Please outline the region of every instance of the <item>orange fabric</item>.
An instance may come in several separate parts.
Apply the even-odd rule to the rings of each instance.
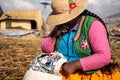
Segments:
[[[107,74],[103,74],[103,76],[101,80],[111,80],[111,75]]]
[[[100,71],[97,72],[90,75],[85,74],[81,73],[78,73],[70,75],[68,78],[66,78],[63,76],[62,80],[120,80],[120,72],[115,72],[110,75],[106,74],[104,74]]]
[[[120,72],[113,72],[112,75],[112,80],[120,80]]]
[[[98,71],[98,72],[90,75],[91,79],[92,80],[101,80],[101,77],[102,75],[100,71]]]

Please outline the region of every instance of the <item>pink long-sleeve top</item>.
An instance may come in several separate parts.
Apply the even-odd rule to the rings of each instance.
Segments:
[[[111,55],[110,50],[108,39],[106,33],[106,31],[103,24],[99,21],[97,20],[95,20],[92,24],[90,28],[89,35],[89,40],[93,51],[93,55],[83,58],[80,58],[80,63],[82,67],[83,71],[91,70],[96,69],[103,67],[103,66],[108,64],[109,63],[111,59]],[[47,37],[46,38],[42,40],[41,45],[41,47],[43,51],[48,53],[54,51],[55,40],[51,39],[51,37],[49,36]]]

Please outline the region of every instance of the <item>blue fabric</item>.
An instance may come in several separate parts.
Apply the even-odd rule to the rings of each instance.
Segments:
[[[66,58],[68,61],[69,62],[76,60],[79,60],[79,58],[75,50],[73,42],[75,41],[73,41],[74,37],[74,36],[78,28],[78,25],[76,25],[73,30],[63,34],[63,35],[59,43],[58,48],[58,52],[62,53]]]

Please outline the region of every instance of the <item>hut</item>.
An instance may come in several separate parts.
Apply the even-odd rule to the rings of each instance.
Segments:
[[[37,30],[41,30],[44,25],[44,22],[41,10],[40,10],[34,9],[36,10],[9,10],[5,12],[4,13],[0,18],[0,30],[13,29],[21,29],[30,30],[34,29]]]

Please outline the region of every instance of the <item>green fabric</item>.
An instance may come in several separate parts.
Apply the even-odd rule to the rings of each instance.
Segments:
[[[60,41],[60,39],[58,39],[56,40],[55,51],[58,50],[58,46]]]
[[[86,16],[83,24],[81,28],[81,32],[80,37],[75,43],[74,41],[74,46],[76,50],[76,52],[80,58],[83,58],[88,56],[92,54],[92,50],[91,50],[89,41],[88,37],[89,31],[93,21],[96,19],[90,16]],[[87,40],[89,47],[89,49],[84,49],[80,47],[83,39],[83,41],[86,40]],[[86,71],[86,74],[90,74],[95,72],[98,70],[93,70],[89,71]]]
[[[81,31],[82,31],[80,35],[80,37],[75,43],[74,41],[74,45],[77,55],[78,53],[79,58],[83,58],[88,56],[92,54],[92,49],[91,48],[84,50],[84,49],[80,47],[81,42],[83,39],[87,40],[87,41],[89,45],[90,48],[90,45],[88,37],[89,32],[92,22],[96,19],[90,16],[86,16],[85,14],[85,19],[83,25],[82,24]],[[57,39],[55,49],[56,51],[58,48],[58,46],[60,41],[61,40]],[[89,74],[90,74],[95,72],[99,70],[90,70],[92,71],[87,71],[84,73]]]
[[[71,2],[72,4],[73,0],[68,0],[70,4]]]
[[[85,41],[86,39],[89,45],[90,48],[90,44],[88,38],[89,30],[93,21],[96,19],[90,16],[86,16],[83,24],[81,28],[81,32],[80,37],[75,43],[74,41],[74,46],[79,57],[82,58],[83,58],[92,54],[92,53],[91,49],[88,49],[84,50],[84,49],[80,47],[80,45],[83,39],[84,40],[85,38]]]
[[[89,44],[88,36],[89,30],[92,23],[92,22],[96,19],[90,16],[86,16],[84,22],[84,23],[81,29],[83,29],[80,31],[82,31],[79,39],[75,42],[74,41],[74,46],[76,50],[76,52],[80,58],[83,58],[88,56],[92,54],[92,50],[90,49],[85,50],[80,47],[80,43],[82,40],[83,39],[87,39],[87,40]],[[58,49],[59,41],[61,40],[57,39],[55,49],[56,51]],[[90,47],[90,44],[89,45]]]

